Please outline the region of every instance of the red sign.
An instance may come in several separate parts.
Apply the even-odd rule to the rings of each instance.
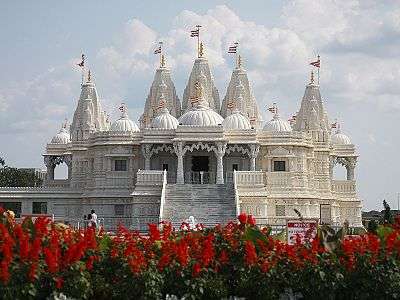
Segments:
[[[318,220],[312,219],[301,220],[297,219],[293,219],[291,220],[287,220],[287,242],[291,245],[295,244],[298,238],[303,243],[307,241],[311,241],[315,238],[317,234]]]

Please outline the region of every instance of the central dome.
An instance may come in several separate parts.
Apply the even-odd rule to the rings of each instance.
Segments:
[[[166,129],[176,129],[179,123],[177,119],[168,112],[170,111],[166,108],[163,108],[161,112],[158,116],[154,118],[151,124],[152,129],[153,128]]]
[[[275,132],[291,132],[292,130],[292,128],[290,124],[286,121],[281,119],[277,113],[276,113],[273,118],[273,119],[266,123],[263,129],[264,131]]]
[[[223,121],[224,121],[223,117],[203,103],[201,103],[193,110],[189,110],[179,118],[179,125],[196,126],[215,126],[222,125]]]
[[[230,115],[226,117],[222,124],[223,124],[225,130],[244,130],[251,129],[251,125],[249,120],[237,110]]]
[[[340,130],[338,130],[331,138],[332,144],[337,145],[350,145],[351,143],[351,142],[350,138],[346,135],[340,132]]]
[[[61,130],[52,138],[51,143],[54,144],[68,144],[70,141],[70,136],[69,132],[68,132],[65,127],[67,126],[62,126]]]
[[[125,108],[124,103],[120,108],[120,109],[122,113],[120,118],[114,122],[111,126],[110,131],[123,132],[138,132],[140,131],[138,126],[128,116],[126,106]]]

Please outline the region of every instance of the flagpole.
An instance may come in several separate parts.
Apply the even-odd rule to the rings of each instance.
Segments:
[[[320,55],[318,55],[318,58],[317,56],[319,64],[318,71],[318,85],[320,85]]]
[[[162,67],[162,48],[163,42],[161,41],[159,42],[160,48],[160,67]]]
[[[239,68],[239,42],[235,42],[235,43],[237,47],[236,54],[235,53],[236,59],[236,67]]]
[[[200,57],[200,29],[201,25],[196,25],[197,31],[198,29],[197,42],[197,53],[199,59]]]

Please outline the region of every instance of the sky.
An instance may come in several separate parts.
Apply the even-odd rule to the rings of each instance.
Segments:
[[[393,208],[397,208],[397,195],[400,191],[400,133],[398,124],[400,120],[400,0],[375,1],[369,0],[217,1],[71,1],[3,1],[0,10],[0,146],[0,157],[4,157],[8,165],[18,167],[44,167],[42,155],[46,145],[57,132],[65,118],[71,120],[80,92],[80,71],[76,64],[83,51],[94,78],[103,108],[109,112],[113,120],[118,116],[118,106],[122,101],[128,105],[130,118],[137,120],[142,111],[159,60],[153,53],[159,41],[164,41],[166,56],[178,94],[181,99],[195,56],[195,40],[188,37],[195,24],[202,24],[202,38],[220,96],[224,97],[234,62],[226,50],[236,40],[240,40],[240,49],[254,94],[266,120],[271,118],[265,107],[277,101],[281,116],[287,119],[298,110],[310,72],[309,62],[321,55],[320,90],[331,122],[338,119],[343,131],[356,146],[359,157],[356,172],[359,193],[365,210],[381,208],[382,199],[386,199]],[[337,176],[344,176],[342,170],[337,172]]]

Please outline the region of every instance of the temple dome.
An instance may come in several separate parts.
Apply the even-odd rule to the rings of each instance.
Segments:
[[[111,126],[110,131],[121,132],[139,132],[140,130],[136,123],[130,119],[127,113],[125,106],[121,106],[120,109],[122,109],[122,113],[120,118],[114,122]]]
[[[338,130],[337,130],[335,134],[333,134],[331,138],[332,144],[337,145],[350,145],[351,143],[351,142],[350,138],[346,135],[340,132],[342,131]]]
[[[177,119],[168,112],[170,111],[166,108],[163,108],[160,114],[152,120],[151,126],[152,128],[167,129],[176,129],[179,123]]]
[[[251,129],[251,127],[252,127],[248,118],[241,114],[239,110],[236,110],[230,115],[226,117],[222,124],[225,130],[244,130]]]
[[[51,143],[54,144],[66,144],[70,142],[70,135],[64,125],[59,132],[52,138]]]
[[[275,114],[273,118],[268,122],[265,125],[263,129],[264,131],[275,132],[291,132],[292,130],[292,128],[289,122],[281,119],[278,114]]]
[[[188,111],[179,118],[179,125],[200,126],[217,126],[222,124],[224,120],[222,116],[209,107],[205,101],[203,101],[194,109]]]

